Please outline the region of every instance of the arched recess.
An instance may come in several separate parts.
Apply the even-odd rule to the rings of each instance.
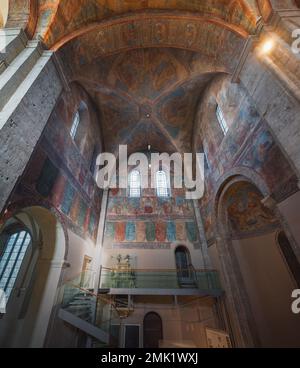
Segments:
[[[264,197],[261,190],[251,179],[241,176],[235,176],[227,179],[218,192],[216,203],[216,229],[218,236],[217,247],[221,264],[223,277],[231,319],[237,339],[242,338],[246,346],[254,345],[268,347],[299,346],[299,326],[299,320],[290,311],[291,293],[297,286],[296,278],[290,266],[290,261],[286,259],[286,254],[277,242],[278,231],[282,231],[280,220],[272,210],[264,206],[262,202]],[[298,262],[290,246],[288,251],[294,262]]]
[[[43,347],[45,342],[46,335],[50,320],[52,309],[55,304],[65,262],[66,252],[66,239],[63,227],[55,215],[45,208],[37,206],[27,207],[17,211],[7,219],[1,228],[1,233],[6,227],[16,223],[20,223],[30,232],[32,239],[32,251],[30,257],[26,263],[22,264],[20,272],[20,279],[12,293],[12,297],[7,306],[7,312],[0,321],[0,345],[8,347]]]
[[[159,342],[164,339],[163,338],[163,326],[161,317],[155,312],[150,312],[145,315],[143,325],[143,347],[146,348],[159,348]]]
[[[8,28],[22,28],[26,33],[30,40],[33,36],[36,28],[38,17],[38,0],[21,0],[23,1],[15,0],[9,0],[8,16],[6,26]]]

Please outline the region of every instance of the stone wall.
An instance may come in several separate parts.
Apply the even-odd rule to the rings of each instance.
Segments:
[[[52,113],[40,140],[32,156],[29,164],[12,197],[5,217],[9,216],[11,212],[23,207],[29,202],[55,209],[59,211],[67,227],[81,237],[88,236],[95,241],[97,234],[97,228],[101,203],[101,192],[96,185],[93,173],[95,153],[101,153],[102,147],[98,116],[85,92],[76,85],[72,85],[70,92],[63,93]],[[78,108],[80,110],[81,121],[74,141],[71,137],[70,130],[74,115]]]

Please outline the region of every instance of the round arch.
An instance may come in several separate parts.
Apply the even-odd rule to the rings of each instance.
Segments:
[[[258,335],[256,326],[251,308],[249,299],[237,258],[232,246],[228,228],[227,217],[225,213],[225,208],[223,207],[224,199],[231,187],[238,183],[248,183],[255,186],[262,192],[267,195],[269,193],[267,188],[261,178],[254,172],[247,168],[235,168],[219,179],[214,196],[214,211],[213,220],[216,237],[216,243],[221,265],[221,272],[223,276],[225,291],[226,289],[226,303],[230,313],[230,322],[234,335],[233,337],[237,346],[243,346],[247,347],[260,346],[260,341]]]
[[[144,348],[159,348],[159,342],[164,339],[163,338],[163,325],[162,320],[159,314],[155,312],[150,312],[145,315],[143,323],[143,342]]]
[[[298,336],[288,337],[288,331],[295,322],[289,313],[290,301],[290,292],[296,285],[290,261],[296,261],[290,243],[287,248],[286,243],[280,247],[276,241],[278,230],[283,228],[277,212],[262,205],[263,198],[270,193],[258,176],[252,175],[247,176],[239,175],[224,177],[217,192],[215,206],[215,226],[217,237],[217,246],[227,294],[227,303],[230,311],[231,319],[237,339],[242,339],[246,346],[276,346],[284,343],[280,336],[290,339],[289,343],[294,346]],[[276,290],[272,289],[268,290],[269,281],[266,275],[270,275],[274,278],[279,277],[282,281]],[[267,305],[271,301],[280,300],[280,307],[275,307],[272,315],[266,314]],[[268,298],[262,297],[267,290]]]
[[[116,3],[114,0],[99,0],[90,7],[86,4],[76,1],[71,4],[66,0],[60,0],[55,3],[48,1],[43,2],[40,6],[39,12],[40,22],[39,20],[38,34],[42,36],[46,44],[50,47],[54,45],[59,39],[59,34],[58,30],[63,30],[64,36],[70,38],[75,34],[96,24],[109,19],[119,18],[122,19],[130,14],[140,18],[149,13],[167,13],[176,17],[180,14],[194,14],[231,25],[237,29],[244,30],[249,33],[255,32],[256,27],[259,16],[258,8],[253,1],[243,0],[234,1],[226,0],[220,0],[220,6],[216,7],[213,0],[208,0],[205,2],[191,2],[188,0],[173,0],[166,3],[165,1],[146,1],[130,0]],[[67,26],[61,22],[64,21],[69,22]]]
[[[65,268],[66,244],[66,240],[64,230],[62,225],[54,214],[44,207],[36,206],[25,207],[20,210],[16,210],[5,222],[2,226],[1,230],[15,222],[22,223],[30,232],[32,236],[33,251],[30,259],[24,267],[26,266],[26,272],[22,272],[22,279],[18,289],[14,292],[13,296],[16,300],[12,303],[3,319],[0,322],[1,328],[0,339],[2,342],[1,346],[14,347],[43,347],[45,342],[47,332],[53,307],[56,301],[57,291],[61,281],[63,269]],[[14,334],[9,333],[14,328]]]

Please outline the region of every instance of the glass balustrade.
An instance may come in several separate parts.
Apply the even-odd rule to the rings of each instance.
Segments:
[[[95,295],[93,292],[94,273],[87,271],[77,276],[65,283],[63,287],[62,308],[79,318],[99,328],[110,335],[111,343],[112,346],[118,346],[118,334],[120,323],[120,316],[109,296],[101,295]]]
[[[117,288],[117,289],[121,288],[162,289],[180,289],[185,288],[207,290],[221,290],[221,285],[219,279],[218,272],[213,270],[196,270],[192,268],[183,273],[175,270],[141,270],[119,271],[103,268],[101,272],[101,280],[100,287],[104,289]]]

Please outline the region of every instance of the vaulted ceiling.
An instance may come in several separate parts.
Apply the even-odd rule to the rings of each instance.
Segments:
[[[41,34],[47,46],[51,46],[65,38],[67,39],[73,37],[77,32],[81,32],[90,25],[108,19],[126,14],[142,12],[154,10],[157,12],[173,11],[197,14],[206,18],[211,17],[225,24],[230,24],[238,30],[250,33],[254,32],[258,15],[258,11],[255,1],[251,0],[154,0],[54,0],[39,0],[39,19],[37,28],[37,32]]]
[[[103,133],[105,149],[114,152],[120,143],[129,145],[130,151],[145,149],[148,144],[160,151],[191,151],[195,116],[203,92],[212,79],[220,73],[232,74],[237,64],[248,35],[255,33],[262,7],[260,1],[252,0],[24,0],[11,0],[8,26],[14,26],[16,21],[24,21],[27,13],[26,29],[28,34],[39,35],[46,47],[56,50],[62,62],[69,81],[79,83],[89,94],[97,106]]]
[[[129,14],[92,25],[74,37],[61,39],[55,46],[69,80],[83,86],[97,105],[100,113],[105,149],[111,152],[116,151],[120,143],[127,144],[130,151],[145,150],[149,144],[157,150],[171,152],[191,152],[195,117],[202,93],[210,81],[219,73],[232,73],[236,67],[248,33],[244,29],[226,26],[222,23],[200,18],[198,14],[148,11]]]
[[[216,73],[209,72],[196,74],[198,54],[190,51],[162,48],[143,48],[120,53],[95,60],[88,68],[82,68],[80,75],[74,79],[82,85],[89,93],[98,106],[106,150],[113,152],[118,149],[118,144],[128,144],[130,151],[145,150],[150,143],[155,150],[163,150],[169,152],[179,151],[190,152],[191,148],[193,125],[195,113],[200,96],[203,90]]]

